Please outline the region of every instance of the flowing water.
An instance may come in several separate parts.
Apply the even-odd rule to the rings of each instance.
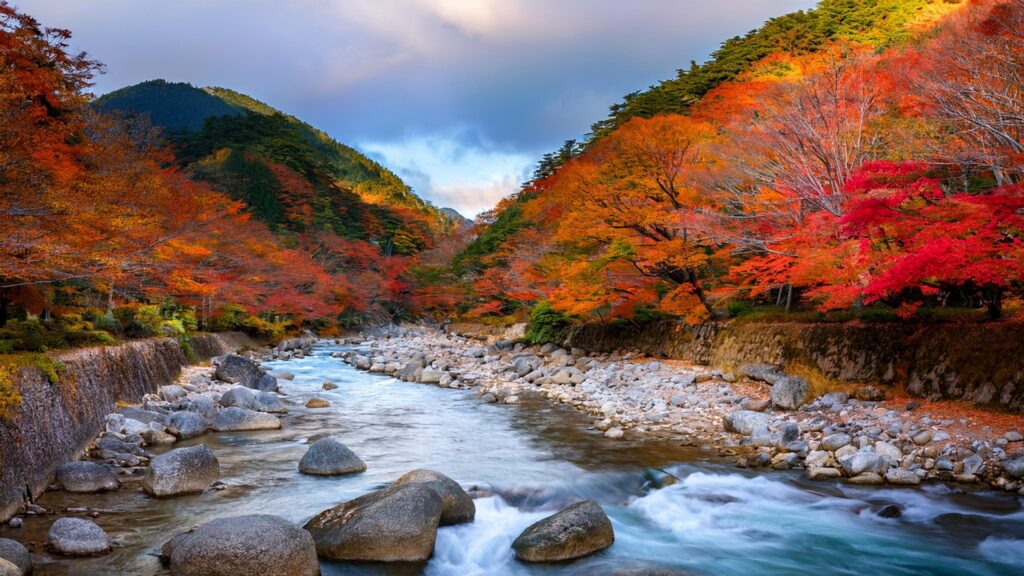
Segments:
[[[1018,497],[983,491],[968,492],[939,485],[916,489],[868,489],[833,483],[808,483],[795,473],[743,473],[687,448],[663,443],[613,442],[586,428],[588,420],[572,410],[536,401],[514,406],[481,403],[474,393],[407,383],[356,371],[328,355],[340,347],[319,346],[312,357],[267,365],[297,374],[293,382],[282,382],[290,412],[281,431],[213,434],[186,443],[207,443],[218,456],[227,490],[167,500],[150,499],[136,488],[100,495],[46,494],[41,502],[51,508],[83,507],[102,512],[96,520],[117,542],[115,553],[97,558],[68,560],[38,554],[36,574],[160,574],[156,555],[162,543],[178,532],[218,517],[255,513],[277,514],[301,524],[323,509],[385,485],[412,468],[432,468],[482,490],[474,523],[439,529],[434,556],[426,565],[394,566],[322,562],[323,574],[472,576],[548,574],[626,574],[644,569],[698,575],[1009,575],[1024,574],[1024,508]],[[598,500],[612,519],[616,540],[611,549],[574,563],[543,566],[516,563],[509,545],[525,527],[580,497]],[[334,436],[359,454],[369,467],[364,474],[327,478],[299,475],[297,465],[309,442],[326,435]],[[0,535],[34,542],[37,553],[53,517],[30,518],[21,530],[2,529]],[[676,485],[652,490],[646,479],[652,467],[662,467],[681,479]],[[313,395],[331,400],[328,409],[308,410],[302,405]],[[877,513],[892,502],[903,508],[900,518],[883,518]],[[335,391],[320,390],[327,378],[340,386]]]

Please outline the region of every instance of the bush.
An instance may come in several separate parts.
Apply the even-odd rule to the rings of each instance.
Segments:
[[[535,305],[530,314],[530,319],[525,332],[525,340],[531,344],[541,344],[561,339],[565,328],[570,324],[570,317],[554,310],[549,302],[542,301]]]

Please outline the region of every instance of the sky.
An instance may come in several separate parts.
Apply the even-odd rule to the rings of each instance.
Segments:
[[[814,6],[810,0],[439,0],[11,0],[14,5],[51,27],[69,28],[73,34],[72,49],[85,51],[106,65],[93,90],[99,95],[130,84],[157,78],[231,88],[254,97],[316,126],[342,142],[353,145],[398,173],[422,197],[472,217],[518,189],[542,154],[555,149],[566,139],[580,137],[624,95],[671,77],[692,60],[703,61],[724,39],[747,32],[771,17]]]

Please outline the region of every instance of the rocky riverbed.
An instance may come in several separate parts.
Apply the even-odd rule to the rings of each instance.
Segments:
[[[405,574],[350,562],[416,561],[426,574],[615,574],[623,566],[669,575],[728,567],[735,556],[772,574],[815,574],[833,561],[791,564],[789,552],[757,551],[766,529],[795,544],[808,538],[837,543],[860,538],[909,574],[933,573],[920,554],[935,542],[951,543],[934,529],[961,532],[964,525],[986,524],[944,554],[969,573],[992,574],[1021,554],[1019,498],[990,491],[886,492],[858,484],[914,484],[931,479],[1020,490],[1013,467],[1021,444],[1010,431],[964,432],[970,421],[944,423],[930,406],[900,407],[889,401],[831,396],[811,399],[807,384],[767,366],[747,366],[734,374],[629,355],[589,355],[583,351],[476,339],[420,328],[382,330],[344,341],[299,340],[185,369],[177,383],[107,416],[106,427],[80,460],[61,466],[51,491],[0,530],[0,574],[24,574],[35,559],[37,574],[160,573],[158,555],[172,576],[259,572],[279,574]],[[750,534],[729,528],[737,517],[746,525],[763,513]],[[809,489],[803,477],[832,480],[831,486]],[[881,565],[858,556],[856,565],[870,573]],[[761,476],[755,465],[789,471]],[[725,462],[747,468],[740,474],[728,471]],[[701,533],[730,536],[708,542]],[[857,391],[866,399],[880,391]]]
[[[766,365],[745,365],[735,373],[642,357],[634,353],[592,354],[551,344],[533,346],[492,338],[490,342],[431,329],[415,327],[380,330],[360,342],[365,349],[339,353],[340,358],[359,369],[395,376],[403,380],[446,387],[475,389],[482,401],[515,404],[525,395],[540,395],[556,402],[570,405],[594,418],[593,425],[612,441],[632,435],[657,436],[700,447],[735,460],[736,467],[767,467],[779,470],[801,469],[812,479],[843,479],[856,484],[917,485],[926,481],[990,484],[994,488],[1024,495],[1024,437],[1017,427],[1024,419],[1002,418],[1000,429],[984,424],[987,414],[958,411],[952,416],[912,400],[904,402],[885,401],[885,391],[873,386],[811,397],[808,382]]]

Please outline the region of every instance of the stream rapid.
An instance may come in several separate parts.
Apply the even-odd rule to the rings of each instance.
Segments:
[[[482,403],[473,392],[409,383],[354,370],[330,355],[344,347],[320,344],[305,358],[264,363],[266,369],[292,372],[296,379],[281,382],[289,412],[280,431],[210,434],[175,446],[206,443],[219,459],[224,490],[165,500],[149,498],[135,485],[112,493],[81,495],[50,491],[39,502],[50,509],[98,511],[97,523],[115,540],[115,552],[98,558],[66,559],[37,554],[36,575],[162,574],[157,555],[162,544],[176,534],[219,517],[259,513],[276,514],[300,524],[322,510],[390,483],[415,467],[438,470],[480,494],[474,523],[439,529],[433,559],[421,566],[362,565],[321,561],[323,575],[429,575],[433,576],[568,575],[654,573],[718,576],[777,575],[967,575],[1010,576],[1024,573],[1024,507],[1019,496],[940,485],[903,489],[857,487],[840,483],[809,482],[795,472],[742,472],[690,447],[641,440],[613,441],[588,428],[591,420],[574,410],[529,397],[516,406]],[[583,497],[599,501],[612,520],[616,544],[597,555],[568,564],[526,565],[514,560],[510,544],[526,526]],[[296,466],[311,441],[330,435],[348,446],[368,464],[367,472],[338,478],[300,475]],[[41,544],[55,516],[29,518],[22,529],[2,528],[0,535]],[[651,469],[665,470],[680,479],[676,484],[659,489],[650,485]],[[327,409],[306,409],[304,403],[314,396],[331,401]],[[339,385],[334,391],[320,389],[326,379]]]

